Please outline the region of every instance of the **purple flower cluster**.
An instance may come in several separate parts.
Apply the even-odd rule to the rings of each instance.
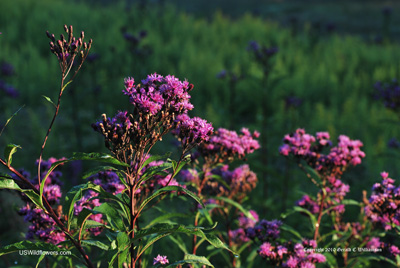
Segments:
[[[137,108],[139,112],[146,114],[154,115],[161,111],[167,112],[174,112],[178,114],[185,113],[188,111],[193,109],[193,105],[190,102],[190,97],[189,92],[194,87],[186,81],[181,81],[173,75],[168,75],[164,77],[155,73],[150,75],[145,79],[141,81],[142,85],[135,85],[135,82],[133,78],[125,78],[125,88],[124,93],[130,97],[130,102]]]
[[[375,97],[378,99],[382,99],[386,107],[393,110],[397,110],[400,106],[400,86],[398,81],[394,79],[389,83],[387,83],[383,84],[383,83],[379,81],[375,83],[374,87],[376,92]]]
[[[242,159],[248,154],[252,153],[256,150],[260,148],[259,142],[255,139],[259,137],[259,132],[255,131],[252,134],[248,129],[244,128],[241,129],[241,134],[239,134],[235,131],[231,131],[223,128],[219,128],[210,138],[208,141],[204,142],[199,146],[198,150],[201,155],[205,158],[207,162],[217,163],[221,163],[227,161],[225,160],[231,161],[236,158]]]
[[[200,144],[204,141],[208,141],[214,130],[211,123],[209,123],[205,120],[198,117],[190,118],[187,114],[183,114],[179,116],[175,119],[179,122],[177,129],[173,132],[181,141],[183,148],[186,148],[187,146]]]
[[[351,165],[355,166],[361,163],[361,159],[365,157],[365,153],[360,149],[363,145],[361,141],[357,140],[352,140],[348,137],[344,135],[340,135],[338,139],[338,145],[331,148],[329,154],[323,154],[322,152],[324,148],[332,146],[329,133],[325,132],[318,132],[315,137],[309,134],[305,133],[304,129],[297,129],[294,133],[285,135],[283,140],[284,144],[279,149],[281,155],[288,156],[292,155],[298,159],[302,159],[306,161],[308,165],[317,171],[322,175],[327,176],[340,176],[347,167]]]
[[[382,179],[382,183],[375,183],[372,188],[372,193],[365,208],[365,213],[368,218],[374,223],[382,227],[386,230],[390,230],[396,226],[400,226],[400,186],[396,187],[393,179],[389,178],[389,174],[386,172],[382,172],[381,175]]]
[[[249,238],[253,240],[257,239],[262,242],[268,241],[275,240],[279,237],[280,231],[280,227],[282,224],[282,222],[278,220],[268,221],[264,219],[263,218],[258,224],[253,227],[250,227],[246,229],[246,233]]]
[[[250,240],[246,233],[246,229],[255,227],[256,223],[259,221],[259,217],[257,213],[253,210],[249,211],[252,216],[252,218],[247,217],[242,213],[239,214],[238,221],[239,228],[235,230],[229,230],[228,234],[230,238],[234,243],[239,245],[244,243]]]
[[[126,111],[120,112],[113,118],[107,118],[104,113],[101,121],[91,125],[95,130],[104,136],[106,147],[116,155],[120,159],[126,159],[128,163],[134,154],[141,151],[153,145],[163,137],[169,131],[176,128],[180,122],[178,118],[193,108],[190,99],[189,91],[194,87],[186,81],[183,82],[171,75],[162,76],[155,73],[149,76],[140,84],[136,85],[134,78],[125,78],[125,85],[124,94],[128,96],[132,105],[134,106],[134,110],[132,114]],[[192,126],[186,125],[186,134],[195,136],[190,136],[185,140],[190,140],[194,138],[198,140],[207,138],[212,127],[200,118],[195,118],[186,123],[192,122]]]
[[[26,238],[30,240],[36,238],[42,241],[50,243],[57,244],[65,240],[65,234],[61,231],[57,229],[54,220],[48,215],[31,203],[29,201],[24,207],[20,209],[19,214],[24,216],[24,221],[31,223],[26,234]],[[48,200],[51,205],[56,206],[58,205],[62,195],[60,186],[62,185],[60,179],[62,173],[55,169],[46,180],[43,195]],[[47,161],[42,161],[41,166],[41,176],[43,179],[52,164],[58,160],[54,158],[51,158]],[[38,190],[39,188],[37,177],[34,177],[31,181]],[[23,173],[29,180],[29,173],[23,172]]]
[[[260,247],[258,251],[259,255],[267,260],[270,264],[281,267],[298,268],[298,267],[311,268],[315,268],[315,263],[322,263],[326,262],[326,257],[320,253],[316,253],[312,250],[316,248],[316,242],[313,240],[305,240],[301,243],[294,244],[289,242],[282,244],[270,242],[264,242]]]
[[[163,264],[168,264],[169,262],[168,258],[167,257],[167,256],[156,255],[158,256],[154,258],[153,265],[160,264],[165,265]]]
[[[397,246],[387,243],[381,242],[379,237],[373,237],[367,242],[366,247],[366,248],[374,250],[381,251],[383,248],[388,253],[386,254],[389,258],[392,257],[396,258],[396,256],[400,255],[400,250]]]

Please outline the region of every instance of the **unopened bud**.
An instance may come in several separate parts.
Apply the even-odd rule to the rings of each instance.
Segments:
[[[66,24],[64,26],[64,30],[67,34],[68,32],[68,28]]]
[[[81,39],[84,39],[84,31],[82,31],[81,34]]]

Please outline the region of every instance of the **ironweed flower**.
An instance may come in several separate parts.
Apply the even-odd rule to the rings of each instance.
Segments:
[[[158,256],[154,258],[153,265],[160,264],[168,264],[169,262],[168,258],[167,257],[167,256],[156,255]]]
[[[294,243],[291,241],[281,243],[279,238],[282,222],[278,220],[267,221],[263,219],[256,225],[252,229],[251,227],[246,229],[246,234],[248,238],[259,241],[262,244],[258,250],[258,254],[270,264],[274,266],[285,267],[291,267],[295,268],[300,267],[315,267],[315,263],[322,263],[327,261],[324,255],[317,253],[313,250],[318,246],[315,240],[308,240],[304,239],[301,243]]]
[[[209,140],[204,142],[198,147],[198,151],[203,158],[209,163],[222,163],[226,161],[231,161],[235,159],[235,158],[242,159],[248,154],[252,153],[256,150],[260,148],[259,142],[255,139],[259,137],[259,132],[255,131],[252,133],[246,128],[241,128],[241,134],[239,134],[235,131],[231,131],[223,128],[219,128],[210,138]]]
[[[323,154],[324,149],[332,146],[332,142],[330,140],[329,133],[325,132],[320,132],[316,134],[316,137],[306,133],[303,129],[298,129],[293,133],[285,135],[283,140],[284,144],[279,148],[280,154],[287,156],[292,156],[298,160],[304,160],[309,166],[317,171],[320,175],[328,177],[331,176],[336,177],[341,176],[344,170],[349,166],[355,166],[361,163],[361,159],[365,157],[365,153],[360,149],[364,144],[358,140],[352,140],[348,137],[344,135],[340,135],[338,139],[338,145],[331,148],[328,154]]]
[[[178,137],[181,142],[182,146],[185,151],[203,142],[204,141],[208,141],[214,130],[211,123],[209,123],[205,120],[198,117],[191,118],[186,114],[182,114],[177,117],[177,121],[179,122],[177,129],[172,132]]]
[[[382,183],[375,183],[372,188],[372,193],[365,207],[365,214],[372,222],[386,230],[390,230],[396,226],[400,226],[400,186],[395,187],[394,182],[396,181],[390,178],[388,172],[382,172],[381,175],[382,179]]]
[[[169,75],[164,77],[155,73],[150,75],[139,84],[136,85],[134,79],[129,77],[124,80],[125,88],[123,91],[125,95],[129,96],[130,102],[134,108],[133,113],[124,112],[120,112],[113,118],[108,118],[103,114],[103,120],[92,125],[95,131],[100,132],[105,138],[106,147],[120,159],[126,158],[129,162],[133,154],[140,152],[153,145],[158,141],[169,131],[177,127],[178,122],[175,120],[178,116],[186,113],[194,107],[190,102],[190,97],[189,93],[194,87],[186,81],[181,81],[173,76]]]

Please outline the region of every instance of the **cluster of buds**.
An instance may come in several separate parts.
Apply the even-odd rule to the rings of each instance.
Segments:
[[[89,40],[89,42],[84,42],[84,32],[82,31],[79,38],[73,37],[73,29],[72,25],[70,26],[64,25],[64,30],[67,34],[67,38],[62,34],[60,35],[60,39],[56,40],[55,36],[47,31],[45,32],[50,40],[50,48],[51,52],[55,54],[59,61],[62,72],[65,78],[68,74],[74,63],[75,57],[80,54],[81,60],[78,70],[80,68],[88,54],[92,44],[92,39]]]

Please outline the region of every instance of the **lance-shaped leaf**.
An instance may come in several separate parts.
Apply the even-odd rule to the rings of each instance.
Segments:
[[[5,161],[8,167],[11,165],[12,161],[12,155],[18,150],[16,149],[21,149],[21,146],[13,144],[8,144],[4,150],[4,153]]]
[[[40,186],[40,201],[42,205],[42,200],[45,183],[50,174],[54,171],[55,168],[64,163],[65,163],[78,160],[87,160],[103,162],[122,166],[129,166],[129,165],[118,160],[110,155],[101,153],[74,153],[72,157],[70,158],[54,162],[49,169],[45,176],[42,180]]]
[[[17,113],[26,105],[24,105],[18,109],[10,118],[8,118],[6,122],[2,128],[0,132],[0,136],[1,136],[4,130],[9,123],[16,114],[17,116]]]
[[[247,210],[243,208],[243,206],[237,202],[231,199],[224,197],[214,197],[214,199],[220,200],[225,202],[231,205],[232,205],[238,209],[248,218],[255,220],[254,216]]]
[[[157,166],[152,166],[146,169],[145,171],[140,178],[140,179],[138,182],[139,186],[143,181],[145,181],[151,178],[156,175],[164,176],[164,177],[168,175],[169,174],[165,171],[168,169],[172,167],[171,163],[163,163]]]
[[[24,240],[24,241],[19,242],[9,245],[0,248],[0,256],[12,253],[21,250],[32,250],[51,251],[61,251],[65,249],[60,248],[55,245],[49,243],[41,242],[32,242],[28,240]]]
[[[109,250],[109,246],[102,242],[97,240],[83,240],[81,241],[82,245],[95,246],[103,250]]]
[[[121,213],[115,208],[109,204],[108,203],[104,203],[99,206],[94,208],[93,211],[98,212],[106,216],[108,222],[114,230],[125,231],[126,228],[122,216],[121,218]]]
[[[68,215],[67,225],[68,231],[70,228],[74,211],[74,204],[83,197],[83,192],[87,190],[92,190],[100,194],[95,198],[112,200],[119,204],[120,207],[122,207],[125,213],[125,217],[127,217],[126,206],[122,199],[117,196],[107,192],[100,186],[95,184],[91,182],[87,182],[86,184],[78,185],[73,187],[66,195],[65,202],[63,207],[65,215]],[[96,211],[100,213],[100,211]]]
[[[157,161],[161,161],[159,160],[165,159],[169,157],[171,153],[166,153],[166,154],[161,156],[159,155],[150,156],[143,164],[139,169],[139,172],[147,165],[151,163],[152,162]]]
[[[167,266],[166,267],[166,268],[171,267],[177,267],[178,265],[187,264],[198,264],[207,266],[212,267],[214,267],[205,256],[199,256],[191,254],[185,254],[184,259],[180,261],[176,262],[173,263]]]
[[[204,203],[202,202],[198,196],[197,196],[192,192],[180,186],[166,186],[168,187],[164,187],[156,191],[150,196],[143,201],[138,210],[138,215],[148,203],[155,198],[163,194],[168,192],[175,191],[183,192],[192,198],[197,202],[203,207],[204,207]]]
[[[151,236],[151,237],[146,243],[139,253],[138,251],[138,256],[144,253],[145,250],[157,241],[162,238],[171,234],[177,233],[181,233],[199,236],[201,238],[205,240],[210,244],[216,248],[221,248],[230,251],[235,255],[238,255],[230,249],[216,236],[212,234],[204,233],[206,232],[202,231],[207,229],[200,227],[188,227],[181,225],[162,224],[158,224],[150,228],[140,230],[136,233],[134,239],[130,242],[133,242],[144,237]],[[215,226],[211,228],[212,230]]]
[[[45,208],[41,205],[39,195],[32,190],[28,189],[24,189],[20,188],[16,182],[12,179],[1,179],[0,182],[0,189],[6,189],[15,190],[19,191],[23,193],[36,205],[42,209],[44,209]]]

